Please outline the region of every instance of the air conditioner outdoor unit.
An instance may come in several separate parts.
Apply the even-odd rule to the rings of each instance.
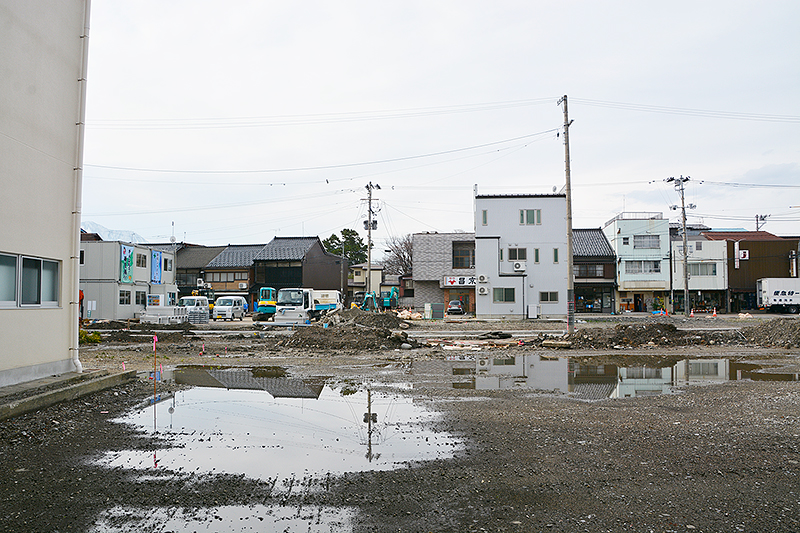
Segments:
[[[482,274],[478,276],[478,282],[481,283],[487,283],[488,281],[488,276]]]
[[[515,262],[514,261],[513,266],[514,271],[521,272],[526,270],[526,263],[524,262]]]
[[[248,286],[246,282],[240,282],[238,285],[239,289],[242,290],[247,289],[247,285]]]
[[[481,295],[488,295],[489,293],[489,288],[485,286],[479,286],[478,289],[478,294]]]
[[[204,282],[203,278],[197,278],[196,283],[198,287],[202,287],[204,286]]]

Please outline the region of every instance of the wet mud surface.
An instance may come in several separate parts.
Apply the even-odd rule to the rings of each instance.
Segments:
[[[172,445],[166,435],[137,430],[116,420],[153,394],[152,383],[137,382],[0,423],[0,474],[2,478],[0,531],[179,531],[175,516],[206,515],[208,519],[186,530],[215,530],[226,509],[253,530],[332,531],[800,531],[800,382],[738,380],[677,387],[673,394],[582,402],[560,391],[523,389],[485,390],[453,387],[454,379],[417,371],[425,363],[439,363],[460,352],[434,345],[405,350],[390,348],[309,348],[284,345],[289,336],[251,327],[215,336],[188,334],[176,342],[158,343],[163,365],[280,366],[291,378],[370,383],[375,390],[392,390],[399,381],[409,385],[402,393],[443,414],[429,428],[456,436],[465,444],[451,457],[409,462],[399,469],[330,475],[299,472],[293,479],[255,479],[239,474],[154,468],[144,473],[121,467],[101,466],[97,460],[109,451],[139,450],[156,454]],[[745,333],[746,342],[714,345],[699,343],[681,347],[653,346],[654,337],[623,348],[544,350],[535,343],[504,345],[487,341],[475,355],[498,357],[535,353],[575,357],[587,364],[629,366],[676,362],[684,358],[724,357],[796,373],[800,351],[771,341],[755,344],[756,333]],[[107,341],[81,352],[85,365],[153,369],[152,343]],[[762,327],[771,338],[798,342],[786,330],[766,321],[746,327]],[[277,510],[290,511],[299,521],[296,529],[283,528],[274,518]],[[580,329],[602,328],[610,339],[618,326],[649,326],[637,323],[581,325]],[[347,518],[323,519],[331,510],[346,510]],[[159,384],[164,394],[182,385]],[[450,329],[471,329],[461,321]]]

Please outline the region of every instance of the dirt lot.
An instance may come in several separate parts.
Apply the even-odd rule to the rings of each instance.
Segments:
[[[619,400],[579,401],[567,394],[530,389],[480,390],[447,387],[414,370],[416,365],[477,349],[488,355],[545,354],[620,366],[655,365],[665,360],[724,356],[792,375],[800,370],[800,322],[796,319],[719,317],[690,320],[668,317],[626,317],[580,322],[572,338],[561,338],[564,323],[507,323],[467,321],[403,324],[395,318],[349,312],[328,323],[298,329],[293,333],[249,323],[217,324],[158,333],[157,365],[284,366],[293,377],[330,376],[370,379],[377,388],[400,379],[414,384],[408,393],[445,414],[436,428],[462,437],[467,447],[454,458],[414,464],[400,470],[351,474],[332,479],[313,479],[302,489],[279,495],[264,481],[222,474],[157,472],[139,477],[124,469],[104,469],[89,462],[105,450],[152,449],[168,444],[110,420],[152,393],[152,385],[139,382],[0,423],[0,474],[3,478],[0,531],[87,531],[102,511],[118,505],[147,512],[155,507],[188,509],[265,503],[302,509],[332,506],[356,509],[354,531],[800,531],[800,381],[734,381],[679,388],[679,393]],[[133,328],[126,331],[104,324],[101,344],[84,347],[80,356],[86,368],[153,369],[152,331]],[[571,349],[544,348],[547,340],[569,341]],[[328,531],[310,520],[307,531]],[[115,530],[126,531],[124,516]]]

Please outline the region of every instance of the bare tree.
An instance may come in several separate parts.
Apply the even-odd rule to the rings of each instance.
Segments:
[[[391,274],[404,275],[412,273],[412,260],[413,238],[410,233],[400,237],[393,236],[389,238],[386,244],[387,255],[381,263],[385,273]]]

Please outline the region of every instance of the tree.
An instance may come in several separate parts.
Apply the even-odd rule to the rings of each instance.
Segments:
[[[367,259],[367,246],[359,235],[357,231],[345,227],[341,232],[341,238],[333,233],[329,238],[322,241],[325,250],[329,253],[341,256],[343,251],[342,243],[344,242],[344,255],[350,264],[366,263]]]
[[[386,243],[387,255],[381,263],[384,268],[384,272],[390,274],[407,275],[412,273],[412,262],[413,238],[410,233],[400,237],[391,236]]]

